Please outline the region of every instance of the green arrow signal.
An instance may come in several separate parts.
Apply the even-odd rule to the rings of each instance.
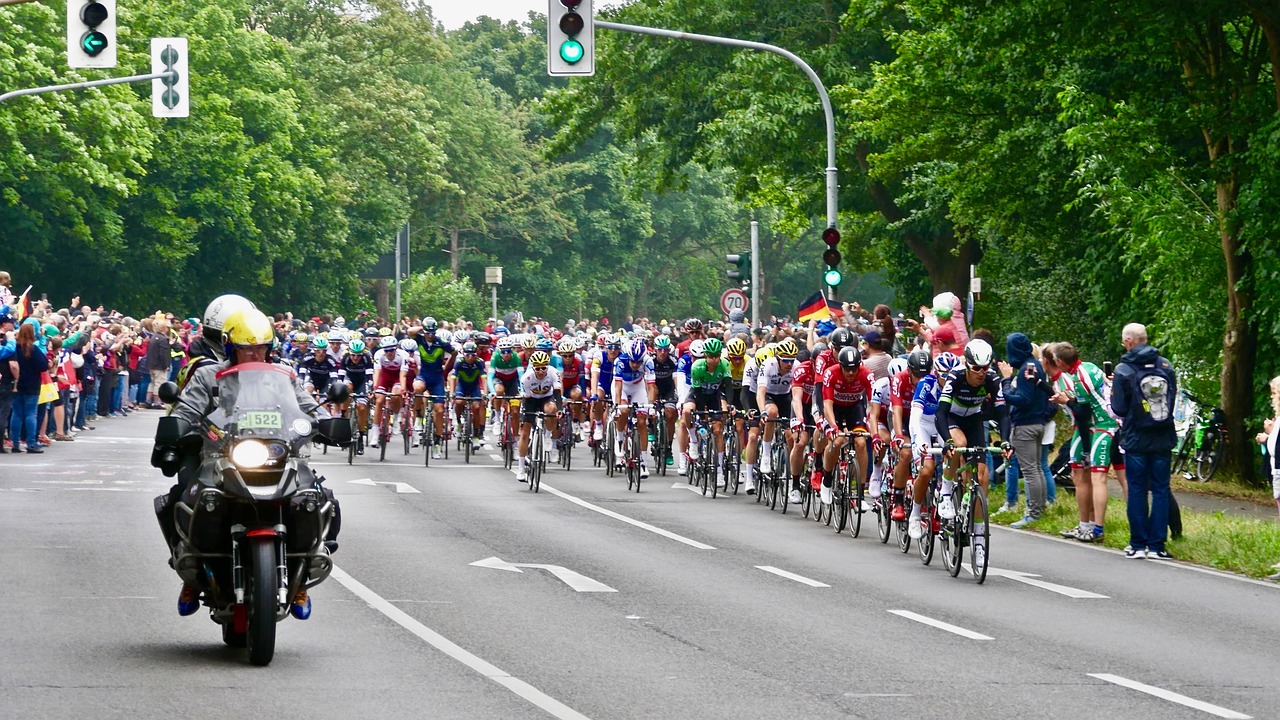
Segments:
[[[80,44],[83,51],[91,57],[99,55],[108,46],[108,39],[104,33],[97,31],[91,31],[84,34],[81,39]]]

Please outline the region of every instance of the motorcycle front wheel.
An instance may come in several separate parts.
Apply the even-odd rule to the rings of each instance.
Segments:
[[[250,571],[247,575],[246,601],[248,608],[247,646],[250,663],[256,666],[267,666],[273,658],[276,633],[277,594],[275,545],[273,539],[259,538],[253,543],[250,553],[252,564]]]

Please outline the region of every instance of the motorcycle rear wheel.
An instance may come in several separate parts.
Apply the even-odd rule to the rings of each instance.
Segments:
[[[274,540],[261,538],[253,542],[250,554],[252,561],[251,571],[247,574],[248,585],[246,595],[248,610],[247,645],[250,664],[257,666],[267,666],[273,658],[276,633],[277,587],[276,576],[276,557]]]

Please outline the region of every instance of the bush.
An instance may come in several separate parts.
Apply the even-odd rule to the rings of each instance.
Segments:
[[[464,317],[480,324],[489,316],[488,301],[464,277],[453,281],[448,270],[429,270],[412,275],[402,288],[402,304],[404,313],[422,317],[431,316],[441,321],[451,321],[459,317]]]

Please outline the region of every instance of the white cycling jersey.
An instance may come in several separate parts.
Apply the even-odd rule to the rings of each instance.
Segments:
[[[379,349],[374,356],[374,368],[381,368],[384,372],[389,371],[399,372],[408,368],[409,356],[400,347]]]
[[[554,367],[548,367],[547,372],[544,376],[539,377],[530,365],[525,371],[521,380],[521,390],[524,398],[547,399],[552,397],[553,393],[561,388],[560,374]]]
[[[749,389],[754,393],[758,391],[758,387],[762,385],[768,395],[786,395],[789,399],[792,385],[792,377],[790,369],[783,371],[777,357],[769,357],[755,375],[753,386]],[[746,385],[746,372],[744,368],[744,385]]]

